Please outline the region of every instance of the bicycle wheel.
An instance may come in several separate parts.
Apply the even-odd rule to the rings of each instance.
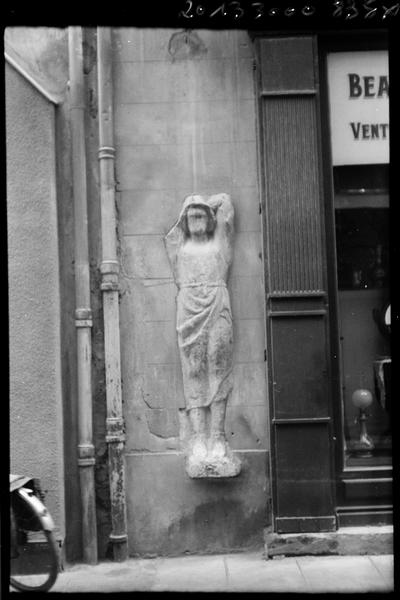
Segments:
[[[59,567],[57,543],[52,531],[43,530],[41,521],[31,506],[23,498],[16,496],[11,503],[12,517],[15,523],[15,557],[10,559],[10,585],[20,591],[48,591],[53,585],[57,577]]]

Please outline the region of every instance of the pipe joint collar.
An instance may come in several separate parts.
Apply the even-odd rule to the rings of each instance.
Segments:
[[[121,450],[123,449],[123,445],[126,439],[126,435],[122,432],[118,432],[120,433],[107,434],[105,437],[106,443],[111,444],[120,444],[121,446]]]
[[[95,455],[95,450],[94,445],[90,444],[78,444],[78,455],[80,459],[86,459],[93,458]]]
[[[101,290],[104,291],[119,291],[119,265],[118,261],[111,260],[109,261],[103,261],[100,267],[100,269],[102,276]]]
[[[92,318],[92,312],[90,308],[79,308],[75,310],[75,319],[78,320],[91,320]]]
[[[100,271],[102,275],[115,274],[119,274],[119,262],[116,260],[103,260],[100,266]]]
[[[95,459],[96,458],[78,458],[78,466],[81,467],[89,467],[94,466],[96,462]]]
[[[101,159],[114,159],[115,157],[115,148],[111,146],[103,146],[99,148],[98,153],[98,158]]]
[[[75,321],[75,327],[78,328],[90,328],[94,325],[93,324],[92,320],[87,320],[81,319]]]
[[[107,434],[111,434],[115,433],[124,432],[125,425],[123,417],[110,417],[106,419]]]
[[[121,417],[111,417],[106,419],[106,423],[107,431],[106,439],[107,443],[123,443],[125,440],[125,428],[124,419]]]
[[[122,543],[126,542],[128,538],[127,534],[117,534],[111,533],[109,536],[109,540],[113,543]]]
[[[120,287],[118,282],[112,281],[107,280],[107,281],[102,282],[100,287],[102,291],[119,291]]]

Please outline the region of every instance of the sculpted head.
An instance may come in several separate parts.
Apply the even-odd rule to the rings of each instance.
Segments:
[[[185,201],[185,216],[183,225],[187,236],[201,238],[208,234],[210,234],[214,231],[216,222],[214,213],[210,206],[203,200],[201,196],[188,196]]]
[[[203,236],[207,233],[208,229],[208,215],[206,211],[203,207],[199,206],[193,206],[189,207],[186,213],[187,227],[190,237],[195,236]]]

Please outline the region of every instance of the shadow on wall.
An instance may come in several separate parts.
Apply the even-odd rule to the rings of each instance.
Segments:
[[[168,531],[169,545],[163,550],[169,553],[174,552],[174,539],[185,539],[191,553],[204,552],[205,547],[208,553],[230,551],[238,549],[261,547],[263,543],[263,529],[266,524],[266,513],[265,506],[257,509],[248,510],[240,499],[231,499],[223,498],[208,501],[196,506],[193,513],[185,515],[170,524]],[[247,541],[243,547],[243,540]],[[215,485],[221,485],[220,481]],[[189,550],[184,550],[186,554]]]

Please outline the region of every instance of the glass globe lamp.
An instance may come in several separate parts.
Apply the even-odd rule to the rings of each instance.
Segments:
[[[359,409],[359,416],[358,421],[360,425],[360,435],[359,439],[354,446],[354,452],[360,457],[372,457],[372,451],[374,448],[374,444],[367,431],[367,427],[366,423],[368,416],[366,411],[373,401],[373,394],[367,389],[356,389],[352,395],[352,401],[354,406]]]

